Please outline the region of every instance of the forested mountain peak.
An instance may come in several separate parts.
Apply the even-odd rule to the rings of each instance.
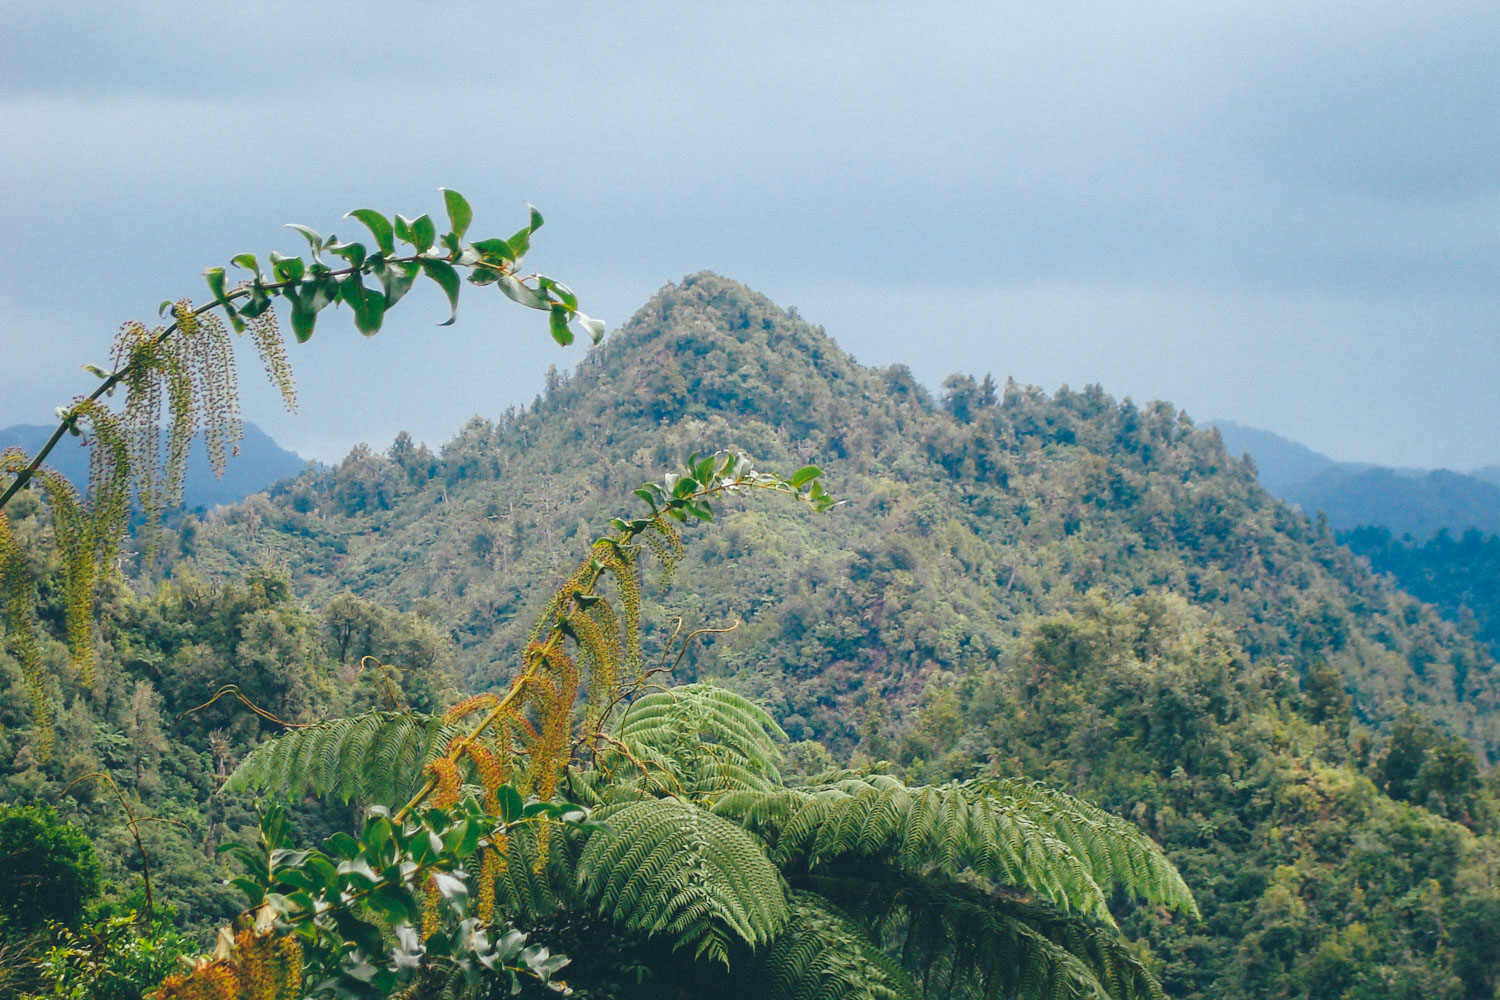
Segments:
[[[228,573],[271,552],[319,600],[346,589],[408,609],[434,597],[461,648],[458,667],[476,684],[505,678],[533,606],[556,568],[631,501],[630,490],[693,452],[738,448],[771,465],[818,463],[847,506],[811,524],[754,511],[729,511],[721,527],[690,548],[684,577],[695,582],[668,595],[656,621],[681,613],[693,626],[745,622],[737,632],[699,647],[685,669],[732,676],[792,717],[794,731],[839,743],[861,742],[861,705],[902,718],[935,685],[1009,662],[1035,616],[1066,612],[1094,593],[1118,602],[1160,592],[1181,596],[1233,635],[1247,662],[1278,663],[1295,678],[1326,662],[1343,676],[1357,713],[1378,727],[1415,702],[1490,753],[1496,748],[1492,661],[1474,642],[1369,572],[1320,527],[1270,496],[1218,440],[1168,404],[1115,401],[1097,386],[1055,392],[955,374],[934,402],[902,365],[880,370],[859,365],[820,329],[730,279],[703,272],[664,288],[567,378],[554,374],[534,407],[470,423],[435,456],[403,436],[384,455],[361,447],[333,469],[311,471],[273,496],[211,517],[182,553],[200,574]]]
[[[904,367],[861,367],[819,329],[731,280],[700,273],[668,287],[531,406],[471,421],[436,453],[403,434],[383,452],[362,445],[343,459],[167,533],[132,596],[113,588],[98,712],[57,699],[60,757],[45,768],[27,757],[14,693],[0,735],[9,788],[61,790],[137,746],[136,791],[162,815],[189,816],[192,828],[152,824],[169,857],[164,890],[191,922],[226,916],[203,845],[248,830],[245,804],[211,792],[253,742],[281,729],[376,707],[441,710],[455,688],[472,692],[509,684],[537,613],[613,516],[640,510],[631,491],[696,452],[736,448],[785,473],[814,462],[844,505],[820,517],[728,501],[691,533],[671,587],[646,586],[641,647],[655,664],[675,627],[723,629],[690,642],[673,682],[708,678],[764,705],[786,735],[787,773],[818,774],[840,757],[868,774],[892,770],[921,783],[1040,779],[1082,794],[1160,841],[1200,903],[1203,921],[1132,906],[1119,923],[1142,939],[1170,997],[1489,997],[1500,977],[1491,928],[1500,917],[1494,802],[1474,754],[1496,752],[1495,665],[1474,639],[1367,569],[1326,528],[1270,496],[1219,439],[1167,404],[1114,400],[1099,387],[1052,391],[955,374],[934,399]],[[123,880],[132,841],[116,821],[107,871]],[[218,693],[229,683],[267,715],[253,713]],[[15,693],[20,670],[0,656]]]

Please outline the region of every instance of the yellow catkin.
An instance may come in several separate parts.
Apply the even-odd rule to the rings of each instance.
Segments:
[[[493,810],[497,805],[496,792],[505,782],[504,769],[499,759],[485,746],[471,743],[465,745],[464,751],[474,763],[475,769],[481,784],[486,790],[486,804]]]
[[[496,890],[496,881],[504,870],[504,859],[495,848],[485,848],[482,853],[477,900],[477,915],[482,922],[489,923],[494,917]]]
[[[480,711],[491,709],[499,703],[499,698],[491,692],[472,696],[460,702],[448,710],[443,717],[445,722],[455,722]]]
[[[589,673],[589,719],[591,724],[615,695],[618,686],[619,672],[618,643],[607,638],[597,620],[586,611],[576,611],[568,617],[568,622],[584,654]]]
[[[436,808],[449,808],[459,800],[461,784],[457,763],[451,758],[443,757],[430,763],[427,768],[438,780],[430,803]]]
[[[190,971],[167,977],[152,996],[158,1000],[298,1000],[302,995],[302,952],[300,944],[291,937],[278,938],[269,932],[259,933],[245,929],[235,936],[235,947],[228,957],[212,961],[204,960]]]
[[[302,972],[303,956],[300,942],[290,937],[283,937],[276,940],[275,948],[276,1000],[298,1000],[302,995]]]
[[[624,661],[631,672],[639,672],[644,664],[640,645],[641,591],[638,570],[634,559],[622,556],[611,547],[602,563],[613,578],[620,598],[624,640]]]
[[[13,537],[9,522],[4,514],[0,512],[0,597],[3,601],[6,631],[12,650],[21,666],[23,681],[32,704],[34,733],[33,738],[33,752],[39,761],[50,761],[55,741],[54,726],[37,636],[39,626],[35,606],[36,594],[24,554]]]
[[[276,310],[269,308],[258,316],[248,320],[248,326],[251,337],[269,379],[280,391],[286,409],[290,412],[297,411],[297,399],[295,382],[279,327]]]
[[[421,935],[424,941],[439,929],[441,916],[441,895],[435,879],[429,878],[424,893],[424,901],[421,925]]]

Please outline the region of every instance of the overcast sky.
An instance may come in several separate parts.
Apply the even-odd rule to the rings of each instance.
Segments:
[[[819,324],[865,364],[908,363],[930,386],[957,369],[1056,388],[1098,382],[1116,396],[1173,401],[1200,421],[1221,417],[1282,433],[1340,459],[1459,469],[1500,462],[1500,6],[1488,3],[784,4],[231,4],[151,1],[0,6],[0,378],[0,424],[40,421],[92,381],[78,365],[103,362],[121,320],[153,317],[162,298],[203,295],[200,271],[239,252],[304,249],[285,221],[356,237],[349,208],[441,215],[440,184],[463,190],[477,210],[473,235],[509,234],[534,202],[548,217],[529,263],[572,284],[588,311],[619,325],[663,283],[705,268],[736,278]],[[247,380],[246,415],[288,446],[330,460],[361,439],[383,448],[401,428],[438,445],[474,412],[491,416],[536,394],[547,364],[572,365],[583,349],[557,350],[536,318],[488,289],[467,289],[455,327],[435,297],[403,304],[369,342],[335,313],[307,346],[291,346],[304,401],[299,416],[280,415],[270,392]]]

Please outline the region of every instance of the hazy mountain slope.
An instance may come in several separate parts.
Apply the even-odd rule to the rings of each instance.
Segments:
[[[700,274],[666,289],[534,407],[492,423],[476,419],[435,457],[400,441],[388,456],[359,448],[336,468],[310,471],[274,494],[212,516],[186,543],[181,568],[226,576],[268,557],[286,565],[301,587],[325,599],[345,588],[405,608],[430,599],[461,645],[460,667],[476,685],[494,684],[508,674],[539,598],[614,513],[630,509],[630,489],[695,451],[732,446],[785,469],[816,460],[847,505],[820,519],[760,502],[690,533],[689,558],[655,618],[680,614],[695,626],[746,622],[735,634],[704,643],[687,668],[726,675],[772,701],[796,733],[845,743],[859,739],[864,704],[889,704],[895,726],[933,679],[1005,661],[1028,620],[1076,607],[1094,591],[1119,599],[1166,590],[1181,595],[1232,631],[1250,659],[1283,662],[1299,675],[1326,659],[1355,691],[1357,712],[1379,723],[1410,703],[1423,705],[1492,752],[1496,746],[1492,662],[1473,642],[1371,573],[1304,518],[1269,496],[1217,440],[1165,404],[1120,405],[1097,389],[1054,395],[1009,385],[1001,395],[959,379],[944,410],[934,409],[906,370],[861,368],[818,330],[726,278]]]
[[[1308,481],[1324,473],[1343,468],[1343,464],[1306,446],[1269,431],[1243,425],[1227,420],[1214,420],[1209,424],[1219,432],[1227,452],[1233,456],[1249,455],[1255,464],[1259,481],[1267,489],[1280,496],[1285,488]]]
[[[1421,543],[1443,529],[1456,536],[1472,528],[1488,533],[1500,532],[1500,479],[1491,468],[1467,475],[1446,470],[1397,469],[1337,461],[1274,433],[1225,421],[1212,422],[1233,455],[1248,454],[1253,458],[1260,482],[1274,494],[1311,514],[1324,513],[1335,528],[1346,529],[1372,525],[1389,529],[1397,538],[1408,534]]]
[[[238,453],[227,464],[222,478],[216,478],[208,461],[205,443],[200,436],[193,442],[184,484],[184,504],[189,509],[234,503],[279,481],[299,474],[308,464],[307,460],[283,448],[254,424],[245,423]],[[50,463],[76,485],[87,484],[89,453],[80,438],[65,438],[49,457]],[[0,429],[0,450],[17,445],[32,455],[46,442],[56,427],[36,425],[14,425]]]
[[[1409,535],[1418,540],[1426,540],[1442,529],[1458,535],[1471,528],[1487,533],[1500,532],[1500,488],[1472,477],[1445,470],[1434,470],[1419,478],[1407,477],[1391,469],[1377,468],[1354,473],[1333,469],[1311,480],[1283,489],[1281,496],[1305,510],[1325,512],[1333,525],[1340,528],[1367,525],[1387,526],[1396,536]]]

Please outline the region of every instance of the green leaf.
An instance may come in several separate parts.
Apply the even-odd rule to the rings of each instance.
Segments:
[[[350,212],[346,217],[354,217],[365,225],[370,231],[377,245],[382,253],[389,254],[394,253],[394,233],[391,222],[381,213],[371,209],[357,209]]]
[[[798,470],[792,475],[788,481],[793,488],[799,488],[806,483],[822,475],[822,471],[818,466],[808,465]]]
[[[424,214],[411,222],[412,242],[419,254],[426,253],[433,245],[436,239],[436,227],[429,215]]]
[[[529,231],[533,232],[542,227],[543,223],[543,217],[536,207],[528,204],[529,215],[530,219],[529,224]]]
[[[221,267],[211,267],[204,271],[204,277],[212,292],[216,301],[221,307],[237,332],[243,332],[246,326],[227,297],[225,286],[225,270]]]
[[[485,257],[497,257],[506,261],[514,261],[516,254],[507,240],[495,238],[475,242],[471,245]]]
[[[557,343],[563,346],[569,346],[574,341],[574,336],[568,325],[569,313],[565,306],[555,303],[551,308],[550,315],[550,331],[553,338]]]
[[[363,900],[382,917],[385,922],[392,926],[419,923],[421,919],[421,908],[406,890],[396,885],[385,884],[364,895]]]
[[[298,292],[288,289],[286,296],[291,304],[290,317],[294,335],[299,343],[305,343],[313,335],[318,309],[313,305],[314,295],[311,290]]]
[[[254,254],[248,253],[243,253],[235,256],[231,259],[231,263],[236,266],[253,272],[257,278],[261,278],[261,270],[257,259]]]
[[[495,794],[498,806],[497,812],[503,821],[510,822],[519,819],[523,810],[523,800],[515,788],[507,784],[498,788]]]
[[[560,302],[566,306],[570,312],[577,312],[577,298],[570,288],[560,282],[545,276],[538,276],[538,286],[540,290],[552,292]]]
[[[324,841],[324,846],[334,855],[342,858],[351,859],[357,856],[359,849],[359,843],[353,835],[343,831],[338,831]]]
[[[366,288],[363,284],[360,275],[356,273],[348,276],[340,285],[340,298],[352,308],[357,329],[366,336],[373,336],[380,328],[385,310],[385,297],[380,291]]]
[[[502,275],[497,282],[498,286],[507,297],[520,304],[527,307],[540,310],[551,308],[544,297],[512,275]]]
[[[315,260],[324,245],[323,237],[315,231],[305,226],[298,224],[286,224],[286,228],[291,228],[301,233],[310,245]]]
[[[439,188],[444,196],[446,210],[449,218],[452,233],[460,239],[464,236],[472,220],[472,210],[466,199],[459,192],[445,188]]]
[[[270,307],[270,297],[258,276],[251,287],[249,300],[239,309],[242,316],[252,319],[261,315]]]
[[[276,279],[280,282],[298,282],[305,273],[305,265],[300,257],[287,257],[273,251],[269,256]]]
[[[420,262],[423,271],[443,289],[449,301],[451,309],[450,317],[439,325],[445,326],[455,323],[460,284],[460,279],[455,269],[448,263],[437,260],[424,258]]]
[[[418,265],[412,262],[384,262],[373,269],[383,288],[385,296],[385,309],[389,310],[405,295],[412,285],[419,270]]]
[[[329,248],[332,253],[345,259],[353,268],[358,269],[362,268],[365,262],[367,254],[366,248],[358,242],[338,244]]]

